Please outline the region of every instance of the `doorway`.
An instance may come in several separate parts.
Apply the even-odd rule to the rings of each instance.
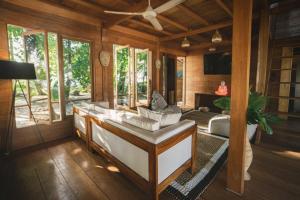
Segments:
[[[185,105],[185,57],[178,57],[170,55],[164,55],[163,58],[163,95],[164,97],[170,105],[176,105],[181,106]]]

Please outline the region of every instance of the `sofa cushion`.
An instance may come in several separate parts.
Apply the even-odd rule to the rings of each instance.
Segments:
[[[146,118],[149,118],[156,121],[160,122],[162,119],[162,113],[161,113],[154,111],[148,109],[143,107],[138,107],[138,115]]]
[[[160,126],[160,124],[159,122],[152,119],[140,116],[134,115],[130,115],[124,114],[121,118],[123,122],[125,122],[132,125],[146,130],[153,131],[159,130]]]
[[[146,117],[144,118],[149,118],[153,120],[157,121],[160,123],[160,127],[163,127],[171,125],[176,123],[179,122],[180,119],[182,115],[181,112],[175,112],[177,113],[171,112],[158,112],[150,110],[146,108],[140,107],[138,107],[138,112],[139,116]]]
[[[182,113],[163,113],[162,116],[162,118],[160,122],[160,126],[163,127],[178,123],[179,122],[182,115]]]

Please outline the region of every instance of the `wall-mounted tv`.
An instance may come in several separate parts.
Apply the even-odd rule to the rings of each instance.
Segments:
[[[219,52],[217,53],[213,53],[205,54],[204,57],[204,74],[211,74],[209,75],[218,74],[231,74],[231,67],[232,63],[231,60],[231,56],[232,56],[230,52]]]

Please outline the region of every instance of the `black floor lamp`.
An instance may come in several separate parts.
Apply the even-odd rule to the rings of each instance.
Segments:
[[[37,124],[28,101],[19,80],[29,80],[36,79],[35,69],[33,64],[27,63],[20,63],[12,61],[8,61],[0,60],[0,79],[12,80],[16,80],[15,81],[13,88],[12,101],[11,105],[10,112],[8,127],[6,132],[3,136],[4,144],[4,154],[9,154],[11,150],[12,138],[12,133],[14,117],[14,107],[16,91],[17,84],[18,84],[29,108],[31,116],[32,116],[35,123],[36,124]]]

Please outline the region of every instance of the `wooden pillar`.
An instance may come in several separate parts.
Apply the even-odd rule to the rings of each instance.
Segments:
[[[267,6],[267,2],[268,1],[264,0],[263,7],[260,14],[260,27],[259,32],[258,53],[257,69],[256,82],[256,91],[260,93],[265,94],[266,82],[268,58],[269,42],[270,22],[269,10]]]
[[[251,42],[252,7],[252,0],[233,0],[233,21],[232,54],[231,102],[231,121],[228,162],[227,169],[227,186],[228,190],[241,195],[244,191],[244,164],[247,122],[246,114],[248,105],[249,85],[250,62]]]
[[[270,22],[270,18],[268,4],[267,0],[263,0],[262,3],[262,8],[260,12],[260,26],[259,31],[258,52],[257,68],[256,81],[256,91],[263,94],[267,94],[266,87],[268,83],[267,82],[268,58],[269,48],[269,44]],[[262,131],[258,127],[256,134],[255,144],[259,144],[260,143]]]
[[[9,115],[11,110],[12,96],[12,81],[10,80],[0,80],[0,132],[0,152],[4,152],[6,149],[7,144],[6,143],[8,135],[8,131]],[[0,59],[3,60],[8,60],[9,58],[8,47],[7,28],[6,23],[0,21]]]
[[[160,82],[161,77],[160,73],[161,75],[161,72],[162,62],[160,58],[160,44],[159,42],[157,43],[156,52],[155,68],[156,70],[156,85],[155,89],[159,92],[161,92],[161,86],[160,88],[161,80]],[[161,64],[161,66],[158,68],[157,69],[156,62],[158,60],[160,60]]]
[[[59,90],[60,106],[61,118],[63,121],[66,117],[66,105],[64,89],[64,70],[63,53],[63,39],[61,34],[58,34],[57,37],[57,47],[58,57],[59,75]]]

